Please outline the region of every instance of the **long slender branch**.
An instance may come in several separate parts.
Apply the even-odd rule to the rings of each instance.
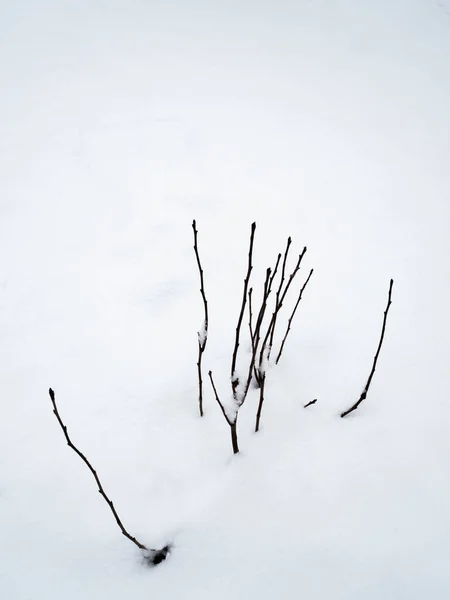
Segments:
[[[271,292],[273,283],[277,272],[281,257],[281,253],[277,254],[277,259],[269,281],[267,292],[264,293],[261,308],[264,307],[264,312],[262,316],[264,317],[265,309],[266,311],[268,298]],[[261,385],[261,379],[259,370],[256,366],[256,357],[255,359],[255,364],[253,368],[255,379],[259,388]],[[288,243],[285,256],[286,256],[289,248],[290,242],[290,238],[288,238]],[[277,294],[277,299],[281,288],[279,287]],[[263,318],[261,319],[260,328],[262,327]],[[283,264],[285,270],[285,261],[284,259]],[[284,281],[284,275],[280,278]],[[257,354],[257,347],[255,351]],[[275,306],[277,303],[276,299]]]
[[[254,337],[253,324],[252,303],[252,296],[253,288],[250,288],[248,294],[249,316],[249,331],[251,340],[252,348],[252,352],[254,349]]]
[[[255,365],[257,353],[260,341],[261,329],[267,305],[267,301],[270,293],[270,287],[273,280],[271,277],[271,270],[269,267],[266,271],[266,276],[264,284],[263,298],[256,322],[252,347],[252,354],[245,387],[240,404],[241,406],[245,400],[251,380]]]
[[[202,268],[198,250],[198,231],[196,227],[196,222],[194,219],[192,225],[194,236],[194,250],[199,271],[200,279],[200,291],[203,302],[204,310],[204,321],[202,329],[198,333],[198,356],[197,365],[199,388],[199,411],[201,417],[204,414],[203,407],[203,390],[202,367],[202,357],[206,347],[209,323],[208,306],[204,286],[204,273]]]
[[[279,305],[282,290],[285,279],[285,275],[287,262],[290,246],[292,241],[289,235],[285,251],[283,258],[283,262],[279,286],[276,293],[275,308]],[[273,324],[272,320],[269,326],[268,333],[270,329],[270,341],[269,346],[271,346],[273,342],[273,339],[275,328],[276,315]]]
[[[231,383],[234,397],[236,398],[237,393],[237,389],[239,385],[239,379],[236,375],[236,364],[239,345],[240,333],[241,326],[246,304],[248,291],[248,287],[250,276],[252,269],[252,258],[254,238],[256,223],[254,222],[251,226],[250,242],[248,256],[248,263],[247,272],[244,281],[243,297],[237,325],[236,330],[235,343],[232,357],[231,372]]]
[[[68,445],[83,461],[91,472],[97,484],[99,493],[100,493],[109,507],[123,535],[136,545],[140,550],[149,550],[145,545],[140,542],[134,537],[127,532],[117,512],[111,499],[106,494],[95,469],[83,453],[74,445],[69,436],[67,427],[63,422],[60,416],[56,403],[55,394],[52,388],[50,388],[49,393],[53,406],[53,411],[63,432]]]
[[[313,273],[313,269],[312,268],[306,280],[301,289],[296,303],[288,322],[287,328],[284,336],[276,359],[275,364],[278,364],[280,358],[282,354],[286,340],[291,328],[291,324],[299,304],[302,298],[303,293]]]
[[[373,362],[372,368],[365,386],[358,401],[348,409],[340,414],[341,418],[346,416],[358,408],[359,406],[367,396],[372,379],[374,375],[377,363],[381,349],[384,338],[386,327],[388,313],[391,305],[391,300],[393,285],[394,282],[392,278],[390,281],[388,296],[388,299],[383,319],[381,334],[378,346],[374,357]]]
[[[269,359],[273,341],[277,318],[290,287],[296,275],[300,268],[302,260],[307,250],[306,245],[299,256],[295,267],[289,278],[283,291],[281,293],[281,286],[279,289],[280,294],[277,292],[276,304],[264,339],[261,347],[259,363],[261,368],[264,362],[264,361]],[[282,271],[282,277],[284,282],[284,274]]]
[[[82,460],[86,465],[92,474],[96,482],[99,492],[109,507],[119,528],[124,536],[140,549],[144,554],[145,559],[149,564],[158,565],[166,559],[172,548],[171,543],[158,550],[149,548],[140,542],[126,530],[118,514],[112,501],[105,492],[98,475],[95,469],[87,458],[73,443],[68,433],[67,427],[62,420],[57,407],[55,394],[52,388],[49,388],[49,394],[53,407],[53,411],[62,430],[68,445]]]
[[[284,300],[295,277],[300,268],[301,263],[307,249],[306,245],[299,256],[295,267],[283,289],[283,285],[285,277],[285,271],[287,255],[289,250],[291,237],[288,241],[283,262],[281,277],[281,281],[277,292],[275,306],[266,334],[262,343],[259,358],[259,364],[256,370],[256,379],[259,385],[260,391],[260,395],[256,417],[255,426],[255,432],[259,431],[262,410],[265,398],[264,394],[265,390],[266,368],[264,363],[269,360],[278,313],[283,305]]]

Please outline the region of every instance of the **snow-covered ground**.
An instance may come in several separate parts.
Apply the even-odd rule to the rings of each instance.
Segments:
[[[3,0],[0,9],[0,592],[4,600],[195,599],[421,600],[450,598],[450,317],[450,2],[446,0],[321,0],[200,2]],[[229,430],[212,395],[206,373],[212,367],[221,397],[227,399],[234,330],[240,305],[250,225],[256,220],[254,284],[260,291],[264,272],[291,234],[295,252],[308,245],[301,280],[314,269],[279,366],[269,371],[261,433],[252,434],[258,392],[251,390],[239,421],[241,454],[232,457]],[[175,544],[169,560],[153,570],[142,566],[137,549],[121,535],[88,470],[66,444],[51,409],[48,386],[55,388],[59,409],[73,439],[91,459],[127,528],[147,545]],[[210,332],[205,356],[205,417],[197,415],[197,332],[203,317],[191,225],[196,218],[210,312]],[[378,340],[390,276],[396,280],[385,342],[368,399],[346,420],[337,415],[357,399],[367,377]],[[319,402],[305,410],[302,406],[315,397]]]

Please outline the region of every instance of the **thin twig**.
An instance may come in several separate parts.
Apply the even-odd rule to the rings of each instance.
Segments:
[[[112,501],[106,494],[95,469],[83,453],[74,445],[69,436],[67,426],[63,423],[57,407],[54,390],[50,387],[49,392],[53,407],[53,411],[63,432],[68,445],[84,462],[94,477],[100,493],[109,507],[123,535],[127,538],[141,550],[149,552],[162,552],[151,549],[148,549],[145,545],[140,542],[126,530],[118,514]]]
[[[211,369],[208,374],[211,382],[216,400],[221,410],[224,417],[230,428],[231,439],[232,443],[233,453],[235,454],[239,453],[238,437],[237,430],[238,409],[236,408],[235,412],[234,419],[230,419],[226,412],[225,408],[221,402],[216,389],[213,378]]]
[[[286,331],[284,336],[276,359],[275,364],[278,364],[280,358],[285,345],[286,339],[290,331],[292,321],[302,297],[302,295],[313,273],[313,269],[311,269],[309,275],[301,289],[296,303],[292,313],[289,319]]]
[[[203,408],[203,390],[202,367],[202,357],[206,347],[209,323],[208,306],[204,286],[204,275],[200,260],[198,249],[198,240],[197,238],[198,232],[196,228],[196,222],[194,219],[192,225],[194,236],[194,249],[200,276],[200,292],[202,297],[204,309],[204,321],[202,330],[198,332],[198,357],[197,366],[199,386],[199,408],[200,416],[202,417],[204,413]]]
[[[262,366],[265,359],[268,360],[270,356],[276,324],[277,318],[289,289],[296,275],[300,268],[302,260],[307,250],[306,245],[299,256],[295,267],[288,280],[284,289],[281,294],[281,286],[279,289],[280,294],[277,292],[276,304],[261,348],[259,365]],[[282,277],[284,282],[284,274],[282,271]],[[287,251],[289,246],[288,246],[286,250]],[[284,262],[283,267],[284,269]]]
[[[264,292],[260,310],[264,307],[264,312],[262,316],[264,317],[264,315],[267,305],[268,298],[271,292],[273,283],[277,272],[281,257],[281,253],[279,253],[271,276],[269,282],[268,289]],[[253,368],[253,373],[258,387],[262,386],[261,385],[261,380],[259,370],[255,364]],[[288,246],[286,250],[287,253],[289,246],[290,242],[290,238],[288,238]],[[260,328],[262,327],[263,318],[261,319]],[[257,347],[254,351],[257,352]],[[284,276],[281,277],[284,279]],[[256,364],[256,357],[255,362]]]
[[[260,395],[255,424],[255,432],[259,432],[260,421],[265,397],[264,396],[266,373],[266,365],[269,360],[278,313],[279,313],[292,282],[300,268],[302,260],[307,250],[306,245],[299,256],[295,267],[283,290],[283,284],[285,277],[285,272],[286,262],[290,244],[291,238],[288,238],[288,241],[283,262],[281,277],[281,281],[276,296],[275,307],[265,336],[261,346],[258,368],[256,370],[256,377],[260,390]]]
[[[234,421],[230,419],[222,403],[221,402],[216,389],[213,378],[212,372],[210,369],[208,373],[211,383],[214,392],[215,398],[222,412],[225,419],[230,426],[230,428]]]
[[[240,402],[241,406],[245,400],[250,384],[256,360],[256,357],[260,341],[261,333],[261,329],[267,305],[267,301],[270,293],[271,277],[271,270],[269,267],[266,271],[266,276],[264,284],[263,298],[255,326],[251,359],[248,374],[246,385]]]
[[[252,268],[252,258],[254,238],[256,223],[254,222],[251,226],[250,242],[248,256],[248,263],[247,272],[244,281],[244,287],[241,307],[237,324],[236,329],[235,343],[232,357],[231,372],[231,383],[234,397],[237,398],[237,389],[239,385],[239,379],[236,375],[236,364],[239,345],[240,331],[248,293],[248,285]]]
[[[254,349],[254,339],[253,324],[252,303],[252,296],[253,288],[250,288],[249,292],[248,293],[249,315],[249,329],[252,347],[252,352]]]
[[[279,305],[281,293],[284,284],[286,268],[287,260],[291,243],[291,238],[289,235],[285,251],[283,258],[283,261],[280,281],[278,289],[276,295],[275,308]],[[272,320],[268,330],[270,330],[270,346],[272,345],[275,326],[276,316],[275,320],[272,326]]]
[[[358,408],[359,406],[366,397],[374,374],[384,338],[387,320],[387,317],[391,303],[391,298],[393,286],[394,281],[391,278],[389,288],[387,305],[384,314],[382,326],[381,334],[377,350],[374,357],[372,368],[365,386],[358,401],[348,409],[340,414],[341,418],[346,416]]]

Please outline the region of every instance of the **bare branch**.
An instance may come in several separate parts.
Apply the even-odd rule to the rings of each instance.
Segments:
[[[126,530],[118,514],[112,501],[106,494],[95,469],[83,453],[74,445],[69,436],[67,427],[63,422],[59,413],[56,402],[55,393],[51,387],[49,393],[53,407],[53,411],[62,430],[68,445],[82,460],[86,465],[92,474],[96,482],[99,492],[109,507],[113,515],[115,520],[123,535],[144,552],[146,559],[152,564],[158,564],[164,560],[170,551],[170,544],[159,550],[150,549],[140,542]]]
[[[295,277],[300,268],[302,260],[307,250],[306,245],[299,256],[295,267],[283,289],[283,285],[285,278],[285,273],[287,257],[291,241],[289,236],[286,248],[283,263],[280,284],[276,296],[275,307],[264,338],[259,355],[259,361],[258,368],[255,369],[255,376],[260,389],[260,395],[255,424],[255,433],[259,430],[260,421],[261,417],[264,400],[265,380],[266,376],[265,369],[265,364],[269,360],[271,351],[278,313],[283,305],[284,300]]]
[[[212,372],[211,369],[208,373],[217,403],[218,403],[224,417],[230,428],[233,452],[235,454],[239,453],[237,429],[238,410],[236,409],[234,420],[230,419],[223,405],[220,400],[213,380]]]
[[[263,292],[263,296],[255,327],[252,348],[252,353],[246,385],[244,390],[243,399],[241,399],[240,405],[242,405],[245,400],[251,381],[253,372],[255,367],[256,358],[260,341],[262,324],[267,306],[267,302],[270,292],[270,287],[274,277],[271,278],[271,270],[269,267],[266,271],[266,275]]]
[[[253,325],[252,304],[252,296],[253,288],[250,288],[250,289],[248,293],[249,315],[249,329],[252,347],[252,352],[254,349],[254,338]]]
[[[358,401],[348,409],[340,414],[341,418],[346,416],[358,408],[359,406],[366,397],[374,374],[384,338],[387,320],[387,317],[391,303],[391,298],[394,280],[392,278],[390,281],[388,296],[388,299],[386,308],[384,312],[381,334],[379,342],[374,358],[372,368],[365,386]]]
[[[221,402],[216,389],[213,378],[212,372],[210,369],[208,373],[211,383],[217,403],[218,403],[223,415],[227,422],[230,426],[235,422],[231,420],[228,415],[222,403]]]
[[[286,331],[284,336],[276,359],[275,364],[278,364],[280,358],[288,335],[291,327],[292,321],[302,297],[302,295],[313,273],[313,268],[311,270],[308,277],[303,285],[301,289],[296,303],[292,313],[289,319]]]
[[[204,308],[204,320],[202,329],[198,333],[198,358],[197,365],[199,388],[199,408],[200,416],[204,415],[203,406],[203,390],[202,367],[202,357],[206,347],[209,323],[208,306],[204,286],[204,275],[198,251],[198,231],[196,228],[196,222],[194,219],[192,225],[194,236],[194,249],[200,276],[200,292],[202,297]]]
[[[306,245],[299,256],[295,267],[289,278],[283,291],[282,290],[282,286],[280,285],[277,295],[275,308],[264,339],[261,347],[259,363],[261,368],[265,360],[269,360],[270,356],[278,314],[282,307],[286,296],[295,277],[300,268],[302,260],[307,250]],[[286,250],[285,257],[289,247],[290,238],[288,238],[288,245]],[[282,279],[284,282],[284,274],[282,271]],[[283,262],[283,268],[285,265]]]
[[[236,375],[236,368],[237,354],[239,346],[240,332],[243,316],[247,299],[249,281],[252,268],[252,258],[254,238],[256,223],[254,222],[251,226],[250,242],[248,256],[248,264],[246,276],[244,280],[244,286],[242,302],[237,325],[236,330],[235,342],[232,359],[231,372],[231,383],[234,397],[236,398],[238,385],[239,385],[239,379]]]
[[[264,400],[264,396],[266,376],[265,372],[262,372],[260,376],[259,386],[259,390],[260,394],[257,412],[256,416],[255,429],[256,434],[259,430],[261,417]]]

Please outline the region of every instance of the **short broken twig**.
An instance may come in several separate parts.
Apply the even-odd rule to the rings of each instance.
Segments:
[[[308,403],[304,405],[304,408],[306,408],[316,403],[317,402],[317,398],[313,400],[308,402]]]
[[[392,278],[390,281],[388,296],[388,299],[386,308],[384,312],[381,334],[377,350],[374,357],[372,368],[365,386],[358,401],[348,409],[340,414],[341,418],[346,416],[358,408],[359,406],[367,396],[369,389],[376,367],[378,359],[384,338],[386,327],[387,317],[391,303],[391,298],[394,280]]]

